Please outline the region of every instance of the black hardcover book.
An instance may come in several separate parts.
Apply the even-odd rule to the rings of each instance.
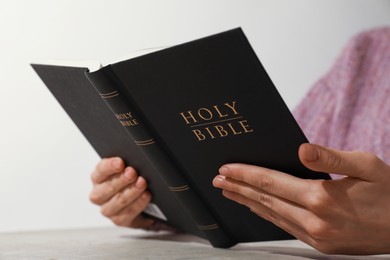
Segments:
[[[249,163],[290,173],[301,178],[330,178],[327,174],[312,173],[300,163],[297,152],[299,146],[307,140],[253,51],[242,30],[238,28],[113,64],[91,72],[87,68],[33,64],[34,69],[94,148],[101,157],[119,156],[137,169],[138,173],[146,178],[154,200],[145,212],[172,226],[208,240],[214,247],[229,247],[240,242],[291,239],[291,235],[259,217],[243,206],[224,198],[219,190],[212,187],[212,181],[223,164],[231,162]]]

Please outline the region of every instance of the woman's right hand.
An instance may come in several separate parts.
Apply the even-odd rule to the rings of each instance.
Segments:
[[[123,160],[117,157],[102,159],[97,165],[91,176],[93,188],[90,194],[90,200],[95,204],[100,206],[101,212],[104,216],[108,218],[114,223],[119,226],[148,229],[154,224],[154,220],[146,217],[141,214],[151,200],[151,195],[147,188],[147,184],[145,179],[137,174],[134,168],[130,167],[125,167]]]

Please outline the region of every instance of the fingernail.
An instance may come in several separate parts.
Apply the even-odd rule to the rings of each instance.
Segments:
[[[149,198],[149,193],[148,192],[144,192],[143,194],[142,192],[141,199],[145,200]]]
[[[229,172],[229,168],[227,166],[223,166],[219,169],[219,173],[222,175],[223,175],[227,174]]]
[[[136,182],[135,185],[135,187],[139,189],[143,189],[144,188],[144,184],[142,179],[139,177]]]
[[[114,169],[119,170],[120,170],[121,166],[121,159],[117,158],[113,160],[112,165],[114,168]]]
[[[225,179],[224,176],[219,175],[215,177],[213,181],[213,184],[217,186],[222,185],[222,183],[223,183]]]
[[[318,160],[318,152],[317,148],[313,145],[307,144],[305,144],[304,157],[306,161],[310,162],[314,162]]]
[[[129,168],[126,168],[124,174],[127,179],[130,180],[134,179],[135,176],[133,170],[132,172],[131,168],[127,167]]]

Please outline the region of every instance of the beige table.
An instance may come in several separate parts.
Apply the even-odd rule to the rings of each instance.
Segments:
[[[55,260],[60,259],[128,259],[270,259],[357,259],[390,259],[390,255],[384,256],[327,256],[296,240],[284,241],[240,244],[230,249],[214,249],[205,241],[189,235],[164,233],[154,233],[113,227],[105,228],[71,230],[11,233],[0,234],[0,260],[39,259]]]

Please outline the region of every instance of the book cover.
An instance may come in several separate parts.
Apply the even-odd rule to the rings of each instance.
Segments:
[[[219,191],[212,186],[212,179],[216,176],[221,165],[231,162],[249,163],[282,171],[303,178],[328,178],[327,174],[314,174],[300,163],[297,152],[299,146],[307,140],[255,54],[242,30],[238,28],[110,65],[94,72],[89,72],[84,68],[65,67],[35,64],[33,67],[101,157],[120,156],[129,164],[134,166],[148,181],[155,203],[163,215],[163,220],[176,227],[209,240],[214,246],[225,247],[241,242],[288,239],[293,237],[271,223],[262,219],[244,207],[224,198]]]

